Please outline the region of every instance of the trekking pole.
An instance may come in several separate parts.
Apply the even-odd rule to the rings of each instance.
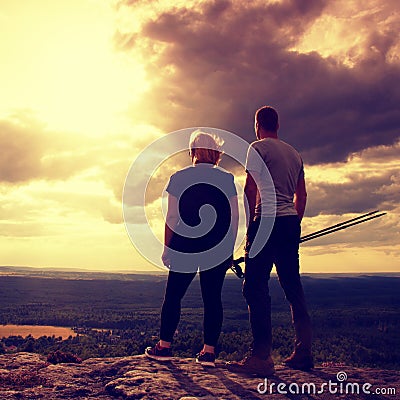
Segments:
[[[304,236],[300,238],[300,243],[322,236],[326,235],[339,230],[345,229],[350,226],[356,225],[363,222],[380,217],[387,213],[382,213],[378,214],[379,210],[374,211],[370,212],[355,218],[342,222],[312,233]]]
[[[300,238],[300,243],[302,243],[319,237],[324,236],[337,231],[342,230],[355,225],[386,215],[386,212],[381,212],[378,210],[373,211],[351,219],[331,226],[323,229],[304,236]],[[233,260],[232,264],[231,269],[239,278],[244,278],[244,274],[242,269],[240,265],[244,261],[244,257],[240,257],[240,258]]]

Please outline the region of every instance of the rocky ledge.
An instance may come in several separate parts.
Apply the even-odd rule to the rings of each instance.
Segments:
[[[181,400],[198,399],[263,399],[267,398],[282,399],[399,399],[400,389],[400,372],[392,371],[329,365],[318,367],[309,372],[294,371],[282,366],[276,366],[276,374],[266,380],[261,378],[241,376],[228,371],[223,362],[217,362],[216,368],[206,369],[195,363],[193,359],[177,359],[162,363],[150,360],[143,356],[96,359],[89,359],[79,363],[49,364],[43,356],[31,353],[19,353],[0,356],[0,399],[121,399],[177,399]]]

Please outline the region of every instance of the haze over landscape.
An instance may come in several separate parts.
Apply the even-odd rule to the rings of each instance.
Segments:
[[[125,230],[121,200],[125,177],[132,162],[152,141],[181,128],[207,126],[231,131],[250,142],[254,140],[253,123],[254,110],[266,103],[277,108],[281,119],[280,137],[299,149],[304,159],[308,189],[308,204],[302,230],[305,234],[375,209],[388,212],[387,216],[301,245],[302,272],[400,272],[399,195],[400,58],[400,5],[395,0],[339,1],[209,1],[73,0],[66,2],[0,0],[0,49],[2,56],[0,79],[0,266],[73,267],[108,271],[159,271],[134,249]],[[146,192],[147,212],[156,235],[162,237],[161,195],[171,173],[189,162],[185,153],[160,167]],[[226,164],[234,172],[239,185],[245,181],[243,168]],[[137,218],[137,229],[147,222]]]

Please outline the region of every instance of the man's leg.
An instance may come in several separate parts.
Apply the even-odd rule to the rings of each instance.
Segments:
[[[312,334],[311,323],[306,304],[304,293],[299,274],[295,272],[290,273],[286,270],[285,261],[280,260],[277,264],[277,271],[280,283],[290,304],[292,316],[292,320],[295,330],[296,335],[295,346],[295,350],[307,353],[311,353],[311,346]]]
[[[249,316],[253,337],[253,345],[252,354],[262,359],[266,359],[270,356],[272,343],[271,308],[271,299],[268,284],[272,267],[272,259],[262,258],[262,253],[251,259],[246,259],[245,272],[245,279],[243,285],[243,294],[248,305]]]
[[[295,340],[295,353],[299,356],[305,357],[310,361],[311,351],[312,333],[311,322],[307,308],[299,271],[299,257],[298,252],[300,233],[299,223],[296,217],[280,217],[277,222],[277,242],[274,243],[276,252],[275,255],[275,264],[280,283],[290,304],[292,316],[292,320],[295,330],[296,337]],[[312,364],[308,361],[307,364]]]
[[[269,292],[268,284],[272,267],[272,254],[268,243],[263,247],[262,251],[252,258],[249,257],[249,253],[257,228],[253,232],[249,229],[246,245],[245,264],[245,280],[243,284],[243,294],[247,302],[249,311],[249,316],[253,337],[253,341],[252,356],[244,359],[238,362],[231,362],[227,363],[227,369],[233,372],[243,373],[265,377],[273,375],[275,371],[273,362],[271,356],[272,338],[271,315],[271,300]]]
[[[275,371],[274,364],[271,355],[272,338],[271,315],[271,303],[268,286],[268,282],[272,263],[267,267],[254,261],[257,259],[246,260],[245,279],[243,286],[243,293],[247,301],[249,312],[249,316],[253,337],[253,342],[252,355],[238,362],[228,362],[227,367],[229,371],[263,377],[267,377],[273,375]]]

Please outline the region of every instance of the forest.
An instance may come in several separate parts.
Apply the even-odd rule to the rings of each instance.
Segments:
[[[13,336],[0,338],[0,353],[22,351],[34,352],[47,355],[58,350],[71,353],[81,358],[122,356],[142,354],[146,346],[156,343],[159,327],[159,316],[167,275],[108,275],[104,276],[85,274],[59,278],[54,272],[51,277],[13,276],[0,275],[0,324],[45,325],[73,327],[77,335],[64,339],[54,336],[31,337]],[[363,275],[357,276],[315,275],[303,275],[303,284],[313,323],[314,335],[313,351],[317,365],[328,363],[338,363],[363,367],[395,369],[400,368],[400,339],[399,333],[400,278],[395,276]],[[218,348],[219,359],[237,360],[245,355],[252,343],[246,304],[241,293],[241,279],[228,275],[225,281],[223,290],[224,322]],[[182,317],[174,339],[173,348],[175,356],[193,357],[202,347],[202,304],[199,281],[196,277],[182,302]],[[270,282],[270,291],[272,299],[273,341],[273,358],[278,363],[292,352],[293,332],[289,307],[277,278],[273,276]]]

